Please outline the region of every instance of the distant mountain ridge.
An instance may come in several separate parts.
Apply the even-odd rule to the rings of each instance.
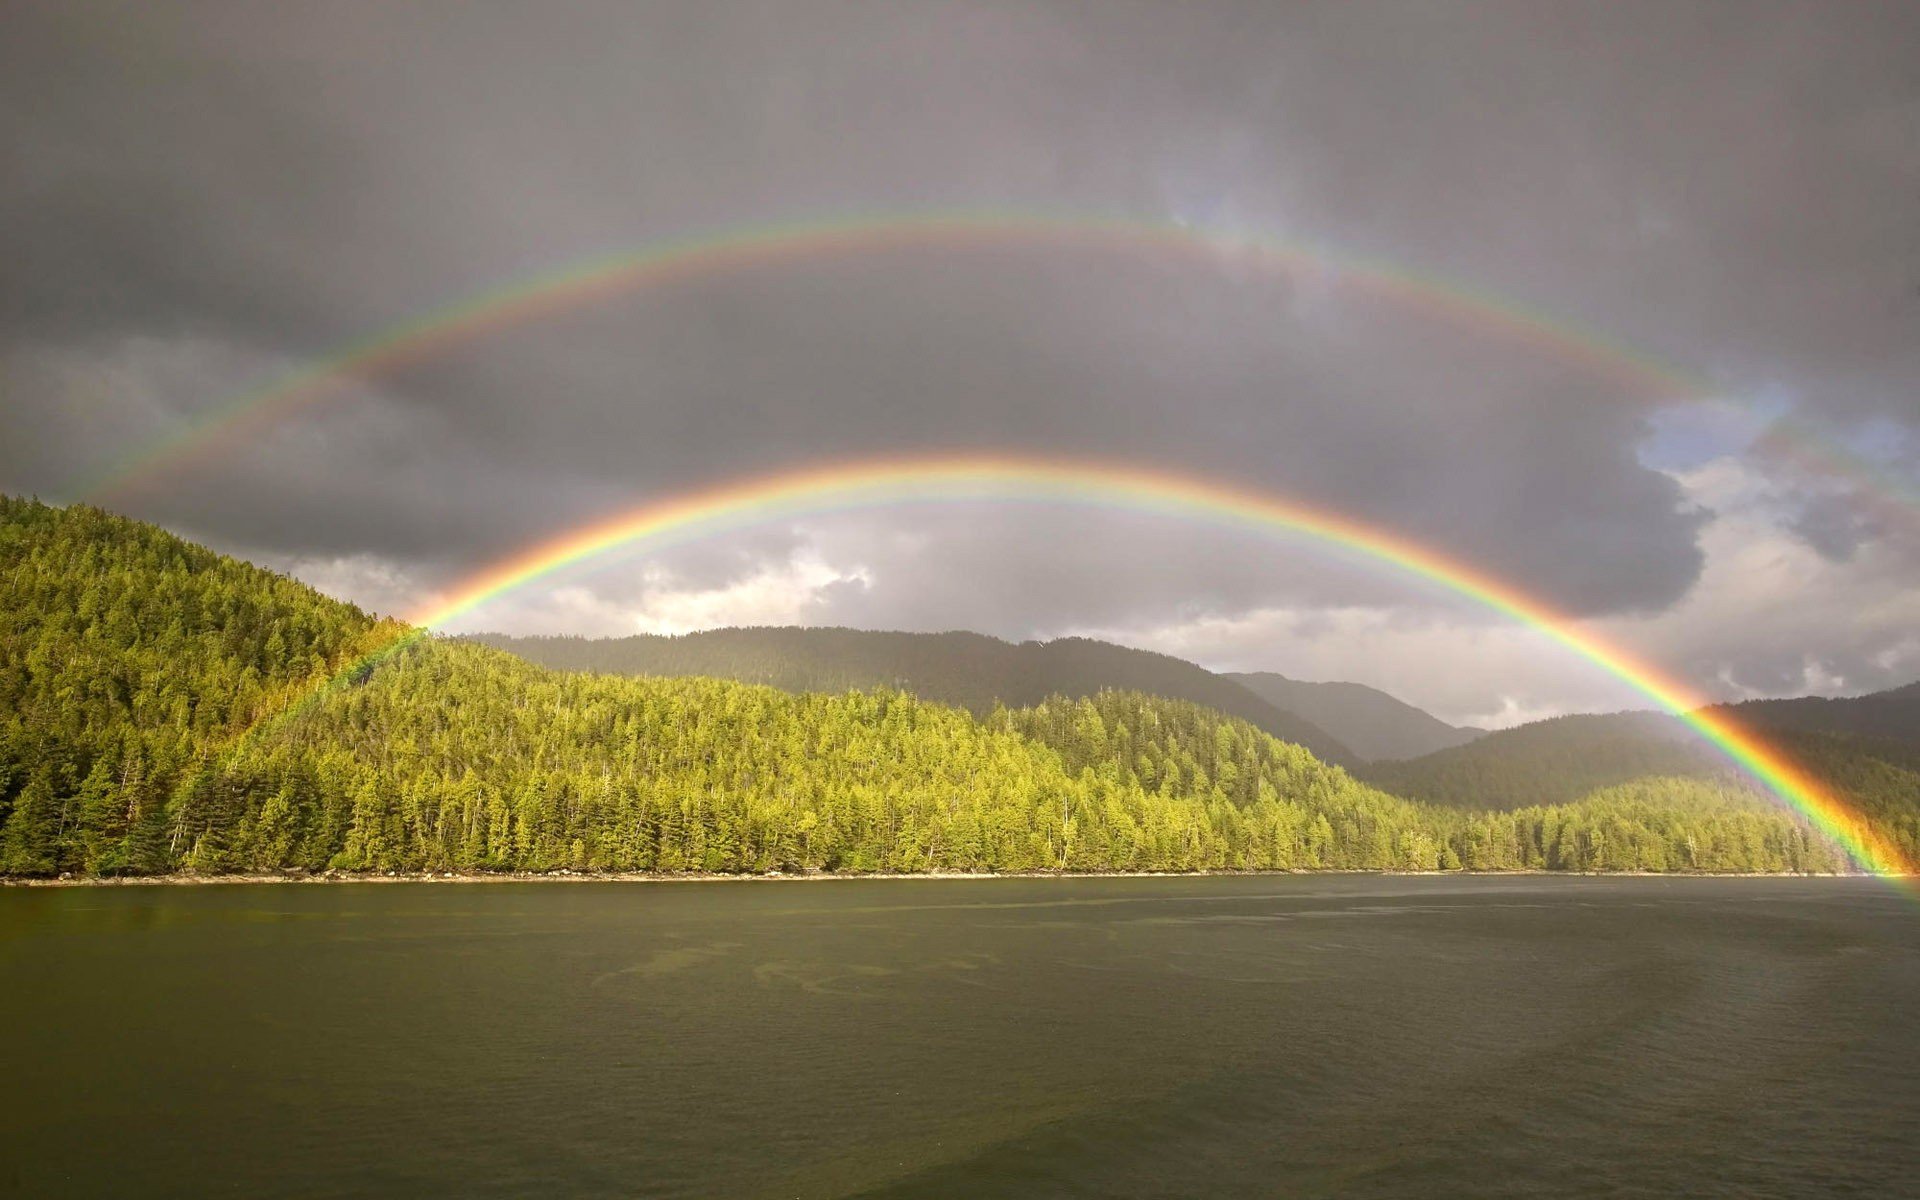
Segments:
[[[807,627],[760,626],[717,629],[675,636],[643,634],[620,638],[534,637],[479,633],[471,639],[551,668],[629,675],[714,677],[768,685],[792,692],[835,692],[883,687],[908,691],[922,699],[959,706],[983,717],[997,706],[1027,707],[1052,696],[1085,697],[1107,690],[1132,691],[1192,702],[1244,720],[1280,740],[1303,746],[1323,761],[1350,767],[1363,759],[1336,735],[1234,681],[1175,657],[1083,638],[1014,643],[972,632],[919,633]]]
[[[1368,763],[1358,770],[1369,781],[1402,795],[1454,807],[1498,810],[1534,804],[1564,803],[1596,790],[1646,776],[1693,776],[1731,771],[1729,763],[1681,719],[1664,712],[1566,715],[1494,731],[1472,741],[1415,758]]]
[[[1920,750],[1920,681],[1900,687],[1852,698],[1811,697],[1747,702],[1722,707],[1738,720],[1755,728],[1809,732],[1882,740]]]
[[[1383,691],[1353,682],[1301,682],[1273,672],[1223,674],[1276,706],[1300,716],[1339,738],[1360,760],[1367,762],[1416,758],[1470,742],[1486,733],[1482,729],[1453,726]]]
[[[1684,719],[1663,712],[1570,715],[1492,732],[1472,742],[1407,761],[1366,763],[1357,772],[1375,785],[1408,798],[1468,809],[1499,809],[1567,802],[1592,792],[1648,776],[1742,778],[1736,768]],[[1872,808],[1882,800],[1920,814],[1920,684],[1853,698],[1804,698],[1747,702],[1713,707],[1765,736],[1821,776],[1841,782],[1854,798]]]

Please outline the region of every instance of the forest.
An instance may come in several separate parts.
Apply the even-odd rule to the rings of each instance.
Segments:
[[[975,713],[884,687],[801,694],[726,679],[633,677],[550,669],[476,642],[418,635],[288,579],[101,510],[0,498],[0,875],[29,877],[300,872],[964,872],[1248,869],[1845,871],[1842,854],[1800,818],[1732,776],[1647,775],[1552,804],[1480,810],[1401,799],[1239,718],[1187,701],[1116,689]],[[1920,833],[1903,767],[1825,764],[1871,797],[1884,830],[1912,853]]]
[[[1324,761],[1348,765],[1358,760],[1338,738],[1294,711],[1277,707],[1240,683],[1175,657],[1078,637],[1014,644],[973,632],[922,633],[813,627],[732,627],[669,636],[646,634],[615,638],[474,636],[475,640],[551,668],[649,676],[705,676],[771,685],[789,691],[837,692],[888,687],[985,716],[998,705],[1025,706],[1056,696],[1080,698],[1108,690],[1133,691],[1195,702],[1239,718],[1283,740],[1304,746]]]

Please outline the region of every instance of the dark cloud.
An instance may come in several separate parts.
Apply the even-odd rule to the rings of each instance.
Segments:
[[[1743,399],[1763,396],[1835,438],[1920,437],[1920,223],[1920,15],[1911,6],[1660,3],[1592,5],[709,4],[705,5],[13,5],[0,55],[0,127],[11,165],[0,184],[0,384],[6,391],[0,486],[56,495],[228,398],[352,340],[503,280],[708,229],[829,214],[1004,206],[1213,224],[1341,247],[1586,327]],[[686,486],[833,457],[990,448],[1136,459],[1281,492],[1407,532],[1588,615],[1658,615],[1698,587],[1709,509],[1641,458],[1651,416],[1678,398],[1604,353],[1570,354],[1517,328],[1380,296],[1331,274],[1263,272],[1234,257],[1014,244],[910,247],[723,272],[562,311],[364,380],[112,502],[228,546],[298,559],[395,563],[424,587],[571,523]],[[847,621],[1025,631],[1148,625],[1288,605],[1432,606],[1426,593],[1310,555],[1118,516],[908,512],[764,534],[662,560],[674,586],[724,587],[808,553],[887,566],[826,587],[820,609]],[[1844,498],[1809,505],[1788,524],[1838,560],[1905,532]],[[1911,463],[1880,464],[1913,486]]]
[[[1858,505],[1837,497],[1819,497],[1808,501],[1791,521],[1789,528],[1815,550],[1831,561],[1844,562],[1851,559],[1864,541],[1868,540],[1874,535],[1874,525],[1871,517],[1863,513]]]

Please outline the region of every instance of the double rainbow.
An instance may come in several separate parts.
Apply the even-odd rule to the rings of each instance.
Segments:
[[[1595,664],[1676,715],[1835,841],[1866,871],[1884,875],[1915,874],[1901,853],[1799,767],[1678,680],[1581,629],[1577,623],[1526,592],[1446,554],[1340,513],[1272,494],[1142,466],[997,455],[887,459],[836,464],[738,481],[626,510],[530,547],[470,577],[411,619],[411,627],[334,678],[355,677],[400,647],[508,593],[624,547],[656,549],[771,520],[921,501],[1012,500],[1110,508],[1190,519],[1267,535],[1303,536],[1413,575],[1519,621]]]
[[[649,287],[786,264],[912,249],[1037,248],[1175,254],[1249,270],[1313,278],[1366,297],[1517,342],[1619,380],[1641,396],[1730,401],[1710,380],[1487,292],[1373,258],[1241,232],[1124,218],[965,211],[739,228],[601,258],[507,284],[393,326],[216,406],[200,418],[124,457],[74,490],[97,502],[221,451],[285,415],[331,396],[346,381],[377,376],[521,324]],[[1587,633],[1525,592],[1437,551],[1339,514],[1279,497],[1144,467],[990,455],[851,463],[759,478],[644,506],[540,544],[480,573],[332,681],[356,677],[360,669],[495,597],[621,546],[663,546],[777,517],[922,500],[993,498],[1094,505],[1162,513],[1271,533],[1303,535],[1413,573],[1539,630],[1672,710],[1876,873],[1911,874],[1911,864],[1791,763],[1671,678]],[[1776,422],[1762,447],[1851,482],[1859,494],[1909,520],[1920,514],[1920,498],[1867,461],[1798,427]]]

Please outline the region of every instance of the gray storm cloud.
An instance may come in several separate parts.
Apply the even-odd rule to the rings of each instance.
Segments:
[[[1920,446],[1920,14],[1909,5],[860,5],[12,5],[0,51],[0,256],[0,487],[54,496],[250,386],[454,299],[565,264],[718,229],[841,214],[996,208],[1215,224],[1336,246],[1563,321],[1742,395],[1790,396],[1796,420],[1834,436]],[[284,561],[377,562],[380,596],[400,577],[428,590],[504,551],[649,496],[820,460],[942,449],[1125,458],[1275,491],[1405,532],[1595,618],[1652,620],[1696,601],[1713,523],[1764,515],[1788,539],[1920,589],[1912,527],[1824,479],[1799,500],[1704,499],[1644,460],[1651,415],[1680,399],[1589,355],[1347,286],[1335,275],[1255,271],[1240,259],[1027,244],[918,246],[716,272],[546,315],[365,379],[112,502],[220,545]],[[723,588],[809,553],[864,576],[825,588],[810,618],[1003,632],[1154,628],[1284,607],[1395,606],[1477,626],[1455,602],[1308,552],[1112,514],[899,511],[675,552],[652,585]],[[1840,614],[1806,652],[1893,675],[1889,627]],[[1798,652],[1774,640],[1718,648],[1703,676],[1791,683]],[[589,584],[612,603],[635,577],[610,570]],[[1914,489],[1915,465],[1896,451],[1878,465]]]

